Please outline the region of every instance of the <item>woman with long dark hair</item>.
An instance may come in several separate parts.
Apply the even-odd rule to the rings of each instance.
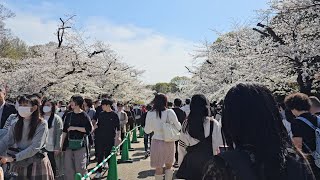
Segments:
[[[48,151],[48,156],[55,176],[58,176],[60,172],[57,168],[56,158],[59,154],[61,151],[62,132],[63,128],[63,123],[60,117],[56,114],[55,115],[56,109],[56,102],[51,99],[45,99],[42,103],[42,105],[40,109],[41,111],[41,115],[47,122],[49,131],[48,138],[45,149]]]
[[[146,134],[154,133],[151,144],[151,167],[156,169],[155,176],[155,180],[163,180],[163,167],[165,164],[165,180],[172,180],[173,176],[173,172],[172,167],[174,161],[175,149],[175,142],[164,142],[164,135],[163,124],[167,122],[172,124],[179,130],[181,129],[181,125],[178,120],[176,115],[172,109],[167,109],[167,105],[168,101],[166,96],[162,94],[157,94],[154,99],[153,104],[154,102],[153,110],[148,112],[146,119],[145,130],[144,128]]]
[[[40,117],[40,113],[39,108],[40,106],[38,98],[33,96],[28,95],[26,96],[21,96],[19,99],[18,115],[19,114],[17,122],[13,124],[8,133],[0,143],[0,154],[2,154],[9,148],[15,144],[18,148],[14,150],[16,152],[11,154],[11,156],[1,157],[1,163],[13,162],[13,166],[11,171],[18,173],[18,179],[25,179],[54,180],[54,175],[47,154],[42,151],[45,146],[48,134],[48,130],[47,123]]]
[[[254,84],[243,84],[241,83],[230,89],[225,98],[222,116],[222,130],[226,140],[229,150],[214,157],[208,164],[205,170],[205,174],[202,180],[228,180],[245,179],[249,180],[253,179],[260,180],[289,180],[293,179],[298,180],[314,179],[310,168],[307,161],[298,150],[294,147],[282,122],[282,119],[275,100],[270,91],[265,86]]]
[[[211,117],[210,105],[208,101],[204,95],[199,94],[193,96],[191,100],[190,109],[190,113],[187,119],[183,125],[179,143],[179,164],[181,165],[178,171],[177,176],[178,178],[190,180],[197,180],[203,175],[202,171],[206,162],[211,158],[212,158],[217,151],[220,145],[222,145],[221,128],[220,123]]]

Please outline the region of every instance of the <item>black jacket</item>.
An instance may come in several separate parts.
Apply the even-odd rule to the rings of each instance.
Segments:
[[[4,105],[3,112],[2,111],[1,121],[0,128],[1,130],[4,126],[6,121],[11,114],[13,114],[17,113],[14,105],[10,104],[6,102]]]

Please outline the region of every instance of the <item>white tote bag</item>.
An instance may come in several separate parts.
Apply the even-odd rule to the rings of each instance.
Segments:
[[[173,123],[174,122],[170,122],[168,114],[170,113],[167,110],[167,116],[166,120],[163,124],[164,137],[164,141],[167,142],[174,142],[179,140],[180,134],[179,130],[177,129]]]

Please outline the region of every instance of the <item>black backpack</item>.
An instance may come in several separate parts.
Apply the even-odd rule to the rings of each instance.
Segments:
[[[176,177],[180,179],[193,180],[200,180],[203,175],[203,170],[207,162],[213,157],[212,140],[212,132],[214,127],[214,123],[212,120],[210,123],[210,133],[208,137],[202,140],[197,144],[196,145],[187,147],[187,153],[184,158],[176,175]]]

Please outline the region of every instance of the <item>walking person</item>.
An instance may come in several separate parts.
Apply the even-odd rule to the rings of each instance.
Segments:
[[[182,107],[181,108],[186,114],[187,118],[189,115],[190,111],[190,107],[191,99],[189,98],[188,97],[185,101],[185,105]]]
[[[1,130],[4,126],[6,121],[11,114],[16,114],[16,110],[14,105],[9,103],[5,101],[6,93],[6,89],[2,86],[0,84],[0,128]]]
[[[131,110],[129,105],[127,103],[124,107],[124,112],[126,112],[128,119],[127,128],[126,126],[127,131],[131,131],[130,130],[131,123],[133,125],[135,121],[134,114]]]
[[[31,95],[24,95],[19,98],[19,106],[18,108],[19,120],[13,124],[8,133],[1,141],[0,146],[0,154],[2,154],[9,149],[13,152],[8,152],[11,156],[4,156],[0,157],[2,163],[13,163],[11,171],[18,174],[17,180],[24,180],[28,179],[33,180],[54,180],[54,175],[51,166],[50,162],[46,153],[41,150],[45,147],[48,136],[48,127],[47,122],[40,117],[39,102],[37,98]],[[15,145],[16,149],[10,149]]]
[[[61,176],[60,171],[57,166],[56,159],[59,155],[61,151],[63,123],[60,117],[56,114],[55,115],[56,109],[56,104],[53,100],[49,99],[45,99],[42,104],[41,109],[40,107],[41,116],[47,121],[49,133],[48,132],[48,137],[45,149],[49,152],[47,152],[52,168],[53,172],[56,177]]]
[[[0,128],[0,142],[1,140],[8,132],[12,125],[18,121],[19,117],[18,113],[14,113],[16,114],[11,114],[7,119],[5,123],[5,124],[1,130]],[[18,110],[19,106],[19,102],[18,102],[21,96],[18,96],[16,99],[15,107],[16,111]]]
[[[64,101],[60,101],[60,107],[58,113],[59,117],[62,118],[63,118],[63,117],[67,110],[67,106],[65,102]]]
[[[93,100],[89,98],[85,98],[84,101],[84,109],[86,113],[87,113],[91,120],[92,120],[95,115],[96,111],[93,107]]]
[[[82,110],[84,101],[83,97],[79,95],[75,95],[71,97],[70,104],[72,111],[67,114],[64,121],[63,134],[63,148],[65,151],[64,155],[65,171],[65,179],[73,179],[76,173],[80,173],[83,175],[87,173],[87,157],[88,157],[86,145],[86,138],[92,131],[93,127],[89,116]]]
[[[222,145],[221,127],[220,123],[211,117],[210,105],[208,101],[204,95],[197,94],[193,96],[191,100],[190,109],[190,113],[187,119],[184,123],[182,129],[179,142],[179,161],[180,167],[178,171],[176,176],[181,179],[194,180],[200,179],[203,175],[203,169],[207,161],[212,158],[217,151],[220,145]]]
[[[313,96],[309,97],[309,98],[311,102],[311,108],[310,110],[311,114],[315,115],[319,117],[320,117],[320,101],[317,97]]]
[[[317,150],[316,135],[315,130],[306,123],[312,123],[312,126],[319,127],[320,118],[314,115],[312,115],[310,111],[311,107],[311,102],[308,96],[302,93],[296,93],[290,95],[285,98],[285,102],[286,106],[293,114],[296,118],[291,123],[291,128],[293,137],[292,139],[295,146],[305,154],[309,161],[314,174],[316,179],[320,179],[320,167],[316,166],[314,157],[311,155]]]
[[[121,135],[121,139],[124,139],[125,137],[127,124],[128,122],[128,118],[127,114],[123,109],[124,106],[122,102],[118,102],[117,105],[117,112],[116,112],[119,118],[120,124]]]
[[[84,101],[84,109],[87,114],[90,118],[91,122],[92,121],[95,115],[96,111],[93,107],[93,100],[90,98],[85,98]],[[89,155],[91,151],[91,148],[94,144],[94,136],[92,132],[91,134],[87,136],[87,138],[88,144],[87,142],[88,148],[87,146],[88,150]],[[88,158],[88,161],[90,161],[90,158]]]
[[[167,105],[168,101],[166,96],[162,94],[157,94],[152,102],[154,103],[153,110],[148,112],[146,119],[145,131],[147,134],[154,133],[151,144],[151,167],[156,169],[155,174],[155,180],[163,180],[163,167],[165,164],[165,180],[172,180],[173,174],[172,166],[174,161],[175,149],[175,142],[164,142],[164,135],[163,124],[167,122],[174,125],[176,129],[181,130],[181,125],[178,120],[176,115],[172,109],[167,109]]]
[[[148,133],[144,133],[144,145],[145,155],[145,159],[147,159],[150,155],[150,150],[152,137],[153,133],[147,134]],[[141,127],[145,128],[146,120],[147,113],[152,110],[152,106],[151,105],[147,105],[146,108],[146,112],[142,114],[141,119]]]
[[[102,100],[101,105],[103,111],[99,114],[97,119],[97,123],[95,126],[95,148],[96,152],[97,164],[100,164],[106,157],[110,155],[112,148],[113,147],[115,142],[115,138],[117,134],[120,135],[120,123],[118,115],[112,110],[112,106],[113,102],[112,100],[111,100],[106,99]],[[95,178],[101,178],[102,168],[99,168],[96,173]]]
[[[178,98],[174,100],[174,108],[172,108],[175,113],[177,117],[179,122],[182,124],[183,124],[186,119],[186,114],[182,109],[181,111],[182,100]],[[179,166],[178,159],[178,149],[179,147],[178,142],[180,141],[176,141],[175,144],[176,149],[175,152],[175,161],[174,166],[177,167]]]
[[[225,142],[227,146],[220,148],[221,153],[217,155],[208,162],[204,170],[204,177],[198,179],[207,180],[240,180],[238,179],[250,180],[315,180],[309,167],[307,161],[301,153],[294,147],[282,122],[282,119],[276,102],[270,90],[261,85],[253,84],[246,84],[240,83],[229,90],[225,98],[223,109],[222,123],[222,131],[225,138]]]

